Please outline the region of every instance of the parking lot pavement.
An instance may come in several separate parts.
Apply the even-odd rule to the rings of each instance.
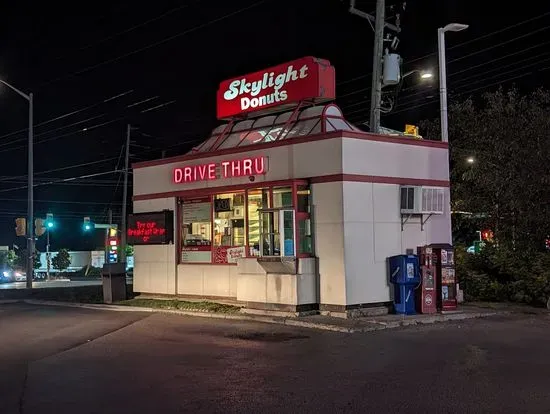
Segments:
[[[347,334],[252,322],[186,317],[175,315],[100,311],[69,308],[14,304],[0,306],[1,387],[9,387],[10,412],[0,405],[0,412],[49,413],[94,413],[259,412],[363,412],[376,413],[443,412],[456,413],[500,412],[545,412],[550,406],[550,360],[547,356],[550,345],[550,318],[547,314],[531,315],[513,315],[354,334]]]

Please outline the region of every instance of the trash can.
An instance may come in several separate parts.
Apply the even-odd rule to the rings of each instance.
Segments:
[[[416,313],[415,308],[415,297],[414,290],[419,284],[420,280],[418,255],[399,255],[388,258],[390,276],[390,280],[394,285],[394,304],[395,312],[399,314],[406,314],[411,315]]]
[[[108,263],[103,265],[102,272],[102,279],[104,303],[110,304],[114,302],[122,301],[127,299],[126,284],[126,263]]]

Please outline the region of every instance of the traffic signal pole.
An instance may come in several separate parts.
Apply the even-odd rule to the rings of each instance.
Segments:
[[[129,163],[129,153],[131,134],[131,126],[129,123],[127,126],[126,140],[125,157],[124,178],[123,191],[122,210],[121,227],[120,242],[121,240],[120,246],[119,257],[121,262],[126,262],[126,244],[127,236],[126,238],[127,226],[127,199],[128,185]]]
[[[32,285],[34,272],[34,251],[35,243],[33,230],[34,216],[34,185],[33,174],[34,174],[33,163],[33,93],[29,93],[28,97],[29,105],[29,116],[28,139],[28,214],[27,223],[28,229],[27,250],[28,256],[26,276],[26,286],[28,289],[32,289]]]

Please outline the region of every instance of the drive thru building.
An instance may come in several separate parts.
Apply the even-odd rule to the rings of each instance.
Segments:
[[[329,102],[335,98],[335,71],[326,60],[305,58],[221,83],[218,95],[218,118],[224,121],[203,143],[185,155],[134,164],[134,214],[129,221],[128,238],[135,245],[134,290],[143,293],[184,297],[230,299],[254,309],[293,311],[319,310],[343,314],[363,308],[387,305],[391,300],[386,258],[432,243],[451,243],[448,143],[404,137],[379,135],[364,132],[348,122],[338,107]]]

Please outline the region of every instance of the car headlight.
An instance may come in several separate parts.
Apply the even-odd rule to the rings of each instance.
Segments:
[[[9,277],[9,272],[5,271],[3,273],[4,278],[5,277]]]

